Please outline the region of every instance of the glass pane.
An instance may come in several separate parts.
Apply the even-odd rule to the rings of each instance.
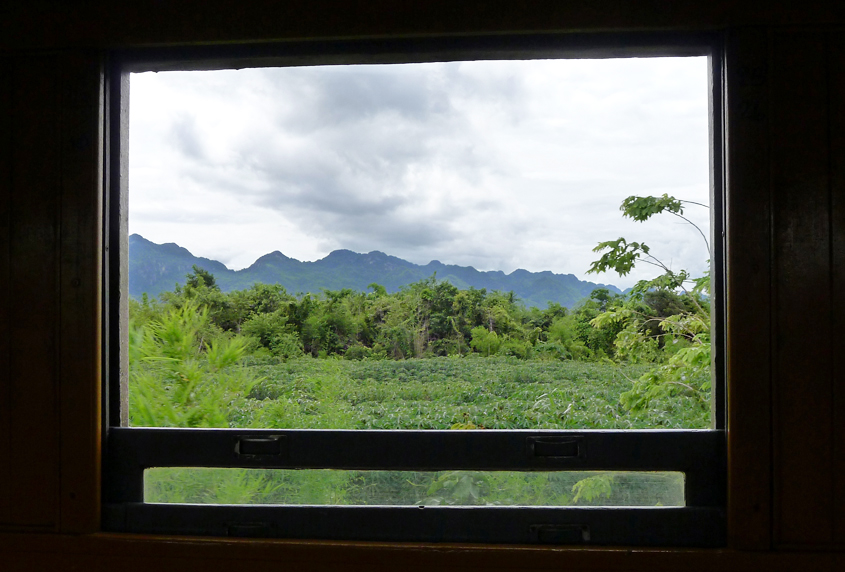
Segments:
[[[500,471],[371,471],[314,469],[296,470],[194,468],[153,468],[145,471],[145,502],[156,503],[318,505],[372,506],[377,505],[434,506],[684,506],[684,474],[677,472],[532,472]]]
[[[547,428],[551,429],[710,428],[711,375],[709,270],[710,186],[707,57],[587,60],[486,61],[391,65],[307,66],[277,69],[144,73],[131,75],[129,186],[129,328],[128,417],[131,426],[380,429]]]

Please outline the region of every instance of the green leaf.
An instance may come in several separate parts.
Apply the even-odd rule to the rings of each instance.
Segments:
[[[647,197],[629,196],[621,204],[620,209],[624,216],[639,222],[642,222],[657,214],[664,212],[668,212],[676,214],[682,214],[683,210],[681,201],[663,193],[662,197]]]
[[[592,250],[595,252],[601,252],[606,251],[599,260],[592,263],[587,273],[600,273],[605,272],[610,269],[615,271],[621,276],[627,275],[633,268],[637,260],[642,254],[649,254],[649,247],[643,243],[634,242],[628,243],[625,238],[621,237],[614,241],[607,241],[599,244]]]

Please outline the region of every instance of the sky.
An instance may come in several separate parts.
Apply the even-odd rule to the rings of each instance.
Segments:
[[[654,268],[642,263],[625,277],[587,274],[597,243],[622,237],[647,243],[654,255],[675,270],[686,269],[697,276],[707,268],[707,248],[699,232],[667,213],[642,223],[624,219],[618,205],[629,195],[658,196],[666,193],[679,199],[710,204],[707,63],[706,57],[578,60],[489,61],[415,64],[325,66],[245,70],[139,73],[130,77],[129,230],[157,243],[175,242],[199,256],[218,260],[234,270],[246,267],[263,255],[276,250],[302,261],[316,260],[339,248],[364,253],[377,250],[423,265],[432,260],[490,270],[552,271],[625,288],[657,274]],[[689,204],[683,214],[709,234],[709,208]]]

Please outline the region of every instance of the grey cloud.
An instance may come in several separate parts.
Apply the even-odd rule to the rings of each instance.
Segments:
[[[279,91],[280,97],[296,99],[295,112],[289,107],[281,106],[277,119],[283,128],[301,132],[311,132],[315,130],[346,128],[350,125],[369,122],[378,117],[391,117],[418,124],[430,122],[433,116],[449,114],[451,110],[447,91],[437,89],[431,74],[409,72],[405,73],[379,66],[369,67],[354,66],[348,67],[339,66],[326,68],[293,68],[278,70],[268,70],[267,76]]]
[[[431,218],[423,218],[411,215],[388,217],[365,216],[356,220],[345,217],[332,218],[325,221],[326,230],[331,230],[334,234],[363,251],[382,249],[385,244],[401,249],[414,249],[424,244],[427,250],[441,243],[451,241],[456,233],[449,228],[448,221]],[[367,230],[362,233],[362,227]]]
[[[292,208],[296,208],[317,213],[340,215],[347,217],[364,216],[388,216],[409,202],[406,197],[395,195],[391,196],[371,197],[352,192],[347,189],[334,188],[330,189],[307,189],[300,185],[294,193],[274,194],[268,194],[262,204],[276,208],[282,211]]]
[[[182,114],[171,124],[171,136],[178,150],[191,159],[200,160],[204,159],[205,155],[200,139],[195,118],[186,114]]]
[[[357,168],[342,158],[331,161],[317,155],[309,154],[304,156],[274,162],[263,167],[265,190],[258,199],[261,204],[283,210],[294,206],[322,212],[351,214],[368,213],[387,215],[407,202],[406,198],[390,190],[399,187],[401,172],[375,168],[365,169]]]
[[[436,74],[419,74],[416,82],[410,82],[401,74],[384,74],[377,68],[360,69],[338,68],[329,74],[307,69],[285,70],[284,79],[278,74],[273,78],[279,89],[279,104],[271,121],[287,139],[283,142],[274,139],[275,132],[266,132],[242,142],[234,154],[241,166],[259,174],[262,180],[261,189],[244,192],[260,204],[285,212],[296,209],[325,214],[395,216],[398,209],[409,203],[408,180],[416,169],[437,165],[471,183],[477,183],[482,171],[491,169],[489,158],[474,145],[463,143],[454,136],[466,127],[461,116],[452,112],[447,88],[436,85]],[[211,184],[216,175],[207,169],[193,171],[195,177]],[[421,230],[416,236],[431,236]]]
[[[485,242],[489,240],[482,235],[470,236],[474,229],[465,224],[466,209],[476,212],[472,204],[451,208],[441,208],[434,212],[422,212],[409,201],[401,198],[392,204],[386,199],[377,204],[368,204],[353,196],[349,202],[338,201],[330,208],[312,201],[292,201],[284,208],[288,219],[293,221],[308,234],[323,239],[326,243],[360,252],[375,250],[388,251],[392,254],[423,263],[428,262],[434,253],[445,252],[460,253],[460,249],[454,249],[455,244],[471,251],[476,251],[475,241]],[[486,231],[492,235],[513,235],[505,229],[492,225]],[[503,208],[493,209],[501,213]]]
[[[279,129],[300,134],[321,148],[343,149],[348,161],[358,167],[398,168],[436,156],[454,166],[459,164],[468,169],[481,163],[471,149],[454,149],[454,133],[468,130],[464,117],[454,108],[453,99],[469,92],[496,99],[500,94],[489,83],[460,75],[455,64],[436,68],[372,66],[362,67],[358,66],[316,69],[300,68],[276,71],[275,80],[281,102],[272,121]]]

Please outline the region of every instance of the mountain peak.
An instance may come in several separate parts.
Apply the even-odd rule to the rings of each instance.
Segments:
[[[264,255],[260,257],[256,260],[254,264],[261,261],[265,261],[284,260],[282,261],[295,260],[285,255],[280,251],[277,250],[270,253]]]
[[[346,249],[339,249],[331,252],[323,258],[314,262],[314,264],[327,264],[333,266],[356,263],[361,258],[366,256]]]
[[[362,254],[354,252],[350,250],[346,249],[338,249],[330,252],[323,260],[327,259],[338,258],[351,258],[363,256]]]

